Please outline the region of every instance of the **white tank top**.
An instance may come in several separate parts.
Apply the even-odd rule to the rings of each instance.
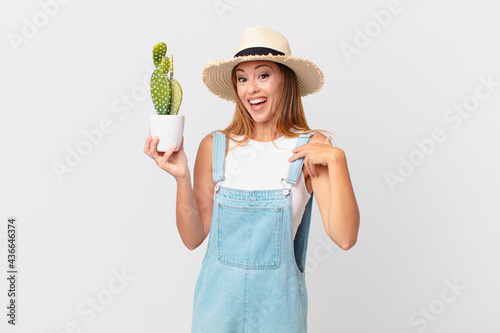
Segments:
[[[289,138],[282,136],[274,141],[277,147],[273,146],[273,142],[262,142],[251,140],[244,146],[239,146],[228,152],[225,161],[225,178],[220,185],[227,187],[245,190],[257,190],[284,189],[280,178],[287,177],[290,163],[287,159],[295,154],[290,151],[296,146],[298,138]],[[293,237],[294,239],[304,212],[306,204],[311,196],[306,189],[304,175],[301,171],[297,184],[292,187]],[[228,150],[238,144],[232,140],[229,140]],[[234,136],[234,139],[241,140],[244,136]]]

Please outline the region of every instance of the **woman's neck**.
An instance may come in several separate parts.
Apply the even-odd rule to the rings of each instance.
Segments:
[[[254,132],[253,133],[249,135],[249,138],[255,141],[265,142],[269,142],[277,139],[281,137],[283,135],[278,131],[276,130],[274,134],[274,138],[272,137],[271,130],[269,129],[262,129],[260,130],[254,130]]]

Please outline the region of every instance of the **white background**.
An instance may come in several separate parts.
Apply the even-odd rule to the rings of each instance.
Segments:
[[[442,332],[500,332],[499,201],[500,45],[498,41],[500,4],[496,1],[426,0],[376,1],[263,1],[259,0],[155,1],[24,1],[1,1],[0,71],[1,75],[0,256],[2,270],[0,283],[1,331],[34,333],[89,332],[189,332],[194,288],[207,242],[192,252],[183,245],[175,224],[176,181],[142,151],[149,130],[148,116],[155,113],[146,84],[153,68],[152,45],[163,40],[175,58],[175,75],[185,91],[180,113],[186,115],[184,146],[192,173],[199,142],[211,131],[225,128],[233,117],[234,105],[212,95],[201,81],[201,67],[210,60],[232,57],[246,27],[266,26],[286,35],[294,55],[311,59],[324,71],[325,85],[319,93],[303,98],[309,127],[334,132],[336,145],[345,151],[362,221],[357,243],[350,251],[342,251],[327,237],[315,202],[308,251],[309,332],[381,332],[385,333]],[[17,217],[18,274],[17,326],[7,325],[7,217]],[[58,177],[53,165],[65,165],[68,153],[86,144],[91,150],[78,164]],[[83,132],[95,131],[104,120],[113,128],[92,145]],[[386,174],[398,175],[403,159],[416,166],[391,187]],[[415,142],[430,142],[434,129],[441,129],[441,139],[427,155]],[[450,108],[470,102],[464,117],[449,113]],[[489,90],[481,84],[480,78],[497,82]],[[357,49],[350,55],[342,51],[343,46]],[[122,283],[115,279],[116,273],[128,276]],[[386,16],[388,6],[398,12]],[[474,97],[478,88],[483,99]]]

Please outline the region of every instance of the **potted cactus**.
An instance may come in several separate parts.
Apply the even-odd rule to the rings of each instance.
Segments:
[[[157,115],[150,115],[150,132],[153,137],[158,136],[159,140],[157,150],[164,153],[169,148],[177,141],[177,146],[174,152],[178,151],[182,142],[184,125],[184,115],[178,115],[178,113],[182,99],[182,90],[178,81],[174,79],[173,75],[174,71],[173,64],[173,55],[166,56],[167,47],[165,43],[161,42],[155,45],[153,49],[153,60],[156,68],[153,72],[151,78],[150,87],[153,104],[156,110]]]

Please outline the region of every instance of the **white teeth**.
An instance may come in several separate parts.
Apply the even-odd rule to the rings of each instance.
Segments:
[[[262,99],[258,99],[249,101],[251,105],[252,103],[252,105],[255,104],[260,103],[268,100],[263,98]]]

